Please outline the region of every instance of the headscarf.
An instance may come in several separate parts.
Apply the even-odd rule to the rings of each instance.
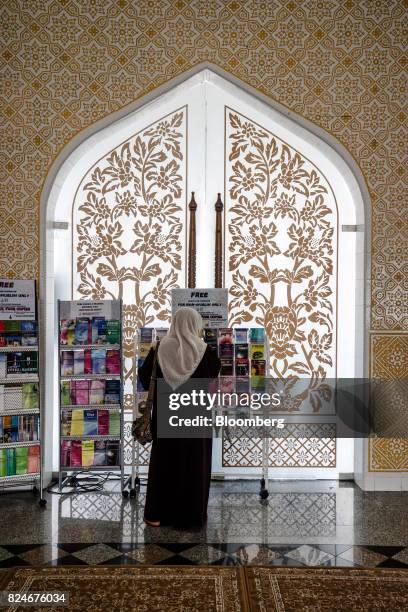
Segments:
[[[169,331],[165,337],[161,340],[158,351],[158,361],[162,371],[165,380],[173,390],[187,381],[194,372],[199,364],[205,352],[207,344],[198,336],[203,326],[201,315],[194,309],[187,307],[182,307],[175,312]]]

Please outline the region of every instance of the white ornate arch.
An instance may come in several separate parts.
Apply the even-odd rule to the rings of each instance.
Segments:
[[[46,348],[45,387],[48,430],[47,437],[52,436],[52,422],[54,397],[53,382],[56,378],[55,315],[56,298],[60,296],[61,280],[55,273],[54,267],[56,250],[64,249],[69,257],[70,247],[68,233],[59,223],[70,223],[69,217],[61,206],[61,193],[67,184],[67,180],[80,182],[83,177],[84,159],[88,168],[95,164],[95,150],[106,152],[106,142],[113,133],[124,129],[129,117],[147,109],[150,102],[159,98],[165,103],[178,86],[188,87],[188,82],[214,79],[218,82],[224,81],[253,95],[258,104],[266,105],[282,115],[282,121],[308,130],[311,139],[318,143],[322,152],[336,163],[349,187],[355,211],[355,227],[350,229],[357,229],[357,236],[360,265],[358,272],[362,279],[359,303],[359,346],[359,376],[367,375],[367,328],[369,319],[366,315],[366,304],[370,304],[369,267],[370,237],[370,204],[364,180],[356,163],[338,141],[317,126],[298,116],[217,67],[207,64],[202,64],[99,122],[83,131],[68,144],[55,161],[45,181],[41,201],[41,281],[40,285],[42,316],[46,324],[42,328],[46,330],[43,341]],[[364,473],[366,451],[362,449],[358,451],[359,463],[355,473]],[[51,469],[52,461],[50,444],[46,450],[46,468]],[[170,103],[166,110],[173,110]]]

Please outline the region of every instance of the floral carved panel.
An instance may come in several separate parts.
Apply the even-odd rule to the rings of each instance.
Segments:
[[[319,412],[328,389],[324,383],[325,379],[336,375],[337,210],[334,195],[326,179],[312,162],[267,130],[236,111],[226,108],[225,230],[226,234],[226,286],[230,287],[230,325],[264,326],[269,340],[271,376],[293,381],[300,377],[310,379],[309,398],[313,411]],[[299,409],[303,401],[303,395],[293,402],[293,410]]]
[[[170,290],[176,286],[184,286],[185,274],[184,264],[186,207],[185,202],[186,162],[186,136],[187,108],[183,107],[133,135],[128,140],[106,154],[85,175],[77,191],[73,207],[73,268],[72,291],[74,299],[100,299],[123,298],[123,310],[126,401],[130,407],[130,401],[134,336],[137,328],[145,326],[167,326],[170,318]]]

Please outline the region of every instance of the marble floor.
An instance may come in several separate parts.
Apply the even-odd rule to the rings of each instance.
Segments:
[[[408,567],[408,492],[363,492],[352,483],[341,483],[334,481],[269,481],[269,498],[264,502],[259,501],[259,481],[238,480],[211,483],[207,525],[201,530],[182,531],[169,528],[154,528],[144,525],[143,518],[145,491],[143,484],[135,499],[123,499],[117,480],[107,484],[103,492],[68,495],[47,494],[48,505],[42,509],[32,492],[0,492],[0,567],[35,564],[122,564],[145,563],[177,564],[212,563],[220,564],[269,563],[276,565],[314,565]]]

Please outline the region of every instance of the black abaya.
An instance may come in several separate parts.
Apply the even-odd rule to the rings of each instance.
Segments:
[[[171,525],[181,528],[204,525],[207,517],[207,508],[211,475],[212,439],[205,438],[173,439],[156,437],[157,409],[157,402],[155,397],[152,419],[152,426],[154,434],[150,459],[145,510],[145,518],[152,522],[160,521],[161,525]],[[220,368],[220,360],[208,346],[202,359],[191,378],[212,379],[218,375]],[[145,389],[148,389],[153,367],[154,349],[151,349],[138,373],[141,382]],[[157,378],[164,377],[159,364],[157,364]]]

